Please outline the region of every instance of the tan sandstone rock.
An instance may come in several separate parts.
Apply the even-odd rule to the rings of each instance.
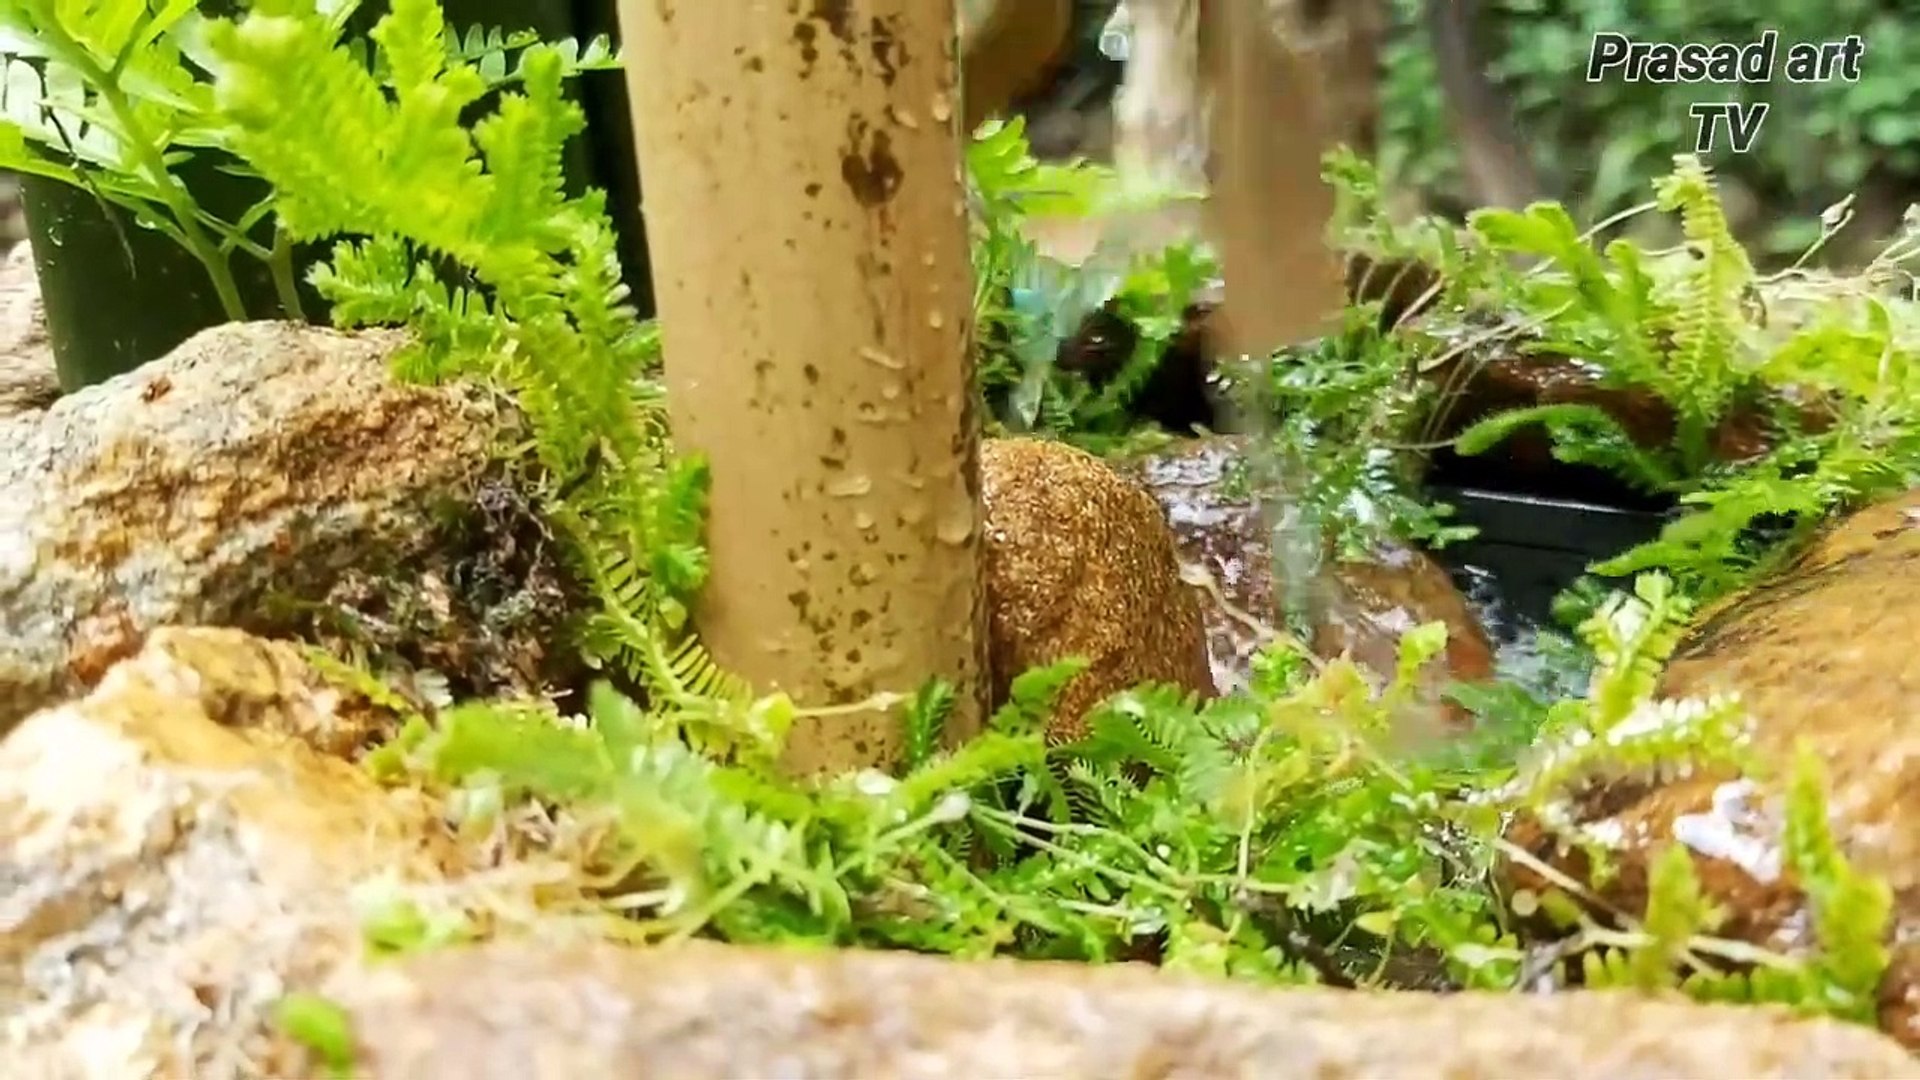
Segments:
[[[981,454],[994,701],[1005,701],[1011,680],[1027,670],[1077,655],[1091,664],[1059,697],[1054,735],[1067,740],[1078,736],[1086,710],[1112,694],[1146,681],[1176,684],[1203,696],[1213,693],[1200,614],[1194,595],[1179,579],[1178,559],[1164,519],[1149,495],[1095,457],[1061,443],[1035,439],[983,440]]]
[[[361,929],[351,890],[367,882],[439,882],[455,858],[435,806],[379,790],[362,770],[311,748],[357,744],[368,731],[346,697],[316,679],[292,646],[257,641],[237,632],[162,629],[139,655],[114,667],[87,698],[33,715],[0,742],[0,1061],[3,1074],[20,1078],[255,1077],[285,1075],[299,1064],[271,1034],[268,1010],[287,989],[313,984],[358,948]]]
[[[1712,1076],[1749,1078],[1920,1077],[1920,1065],[1875,1031],[1830,1021],[1798,1020],[1781,1011],[1587,993],[1555,996],[1368,994],[1319,989],[1274,989],[1172,976],[1144,967],[949,960],[902,954],[753,950],[706,944],[632,950],[503,944],[423,955],[380,970],[343,972],[328,993],[352,1018],[358,1042],[357,1074],[376,1080],[541,1080],[640,1075],[695,1080],[747,1077],[1034,1078],[1395,1078],[1621,1080]]]
[[[1737,692],[1752,718],[1752,748],[1777,777],[1786,777],[1802,740],[1825,763],[1834,836],[1856,867],[1886,878],[1895,896],[1895,943],[1920,940],[1920,667],[1912,659],[1920,634],[1920,492],[1874,506],[1845,519],[1775,578],[1706,612],[1677,650],[1659,692],[1675,698]],[[1650,859],[1675,841],[1688,847],[1706,893],[1729,910],[1730,922],[1720,932],[1791,952],[1812,944],[1800,891],[1781,869],[1779,789],[1715,771],[1694,771],[1661,782],[1635,781],[1599,787],[1578,799],[1577,821],[1621,838],[1618,870],[1599,894],[1627,912],[1644,911]],[[1899,944],[1893,969],[1883,984],[1882,1026],[1920,1050],[1920,958]],[[1525,821],[1511,838],[1566,871],[1585,877],[1584,859]],[[1515,867],[1518,884],[1544,887],[1537,874]]]

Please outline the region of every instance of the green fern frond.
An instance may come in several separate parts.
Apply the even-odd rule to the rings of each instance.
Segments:
[[[1681,409],[1684,429],[1680,437],[1701,440],[1695,455],[1704,455],[1707,426],[1720,418],[1739,376],[1741,339],[1745,322],[1743,305],[1755,274],[1745,252],[1733,235],[1708,169],[1692,154],[1675,157],[1675,172],[1655,186],[1658,202],[1664,211],[1678,211],[1692,262],[1675,287],[1679,297],[1673,328],[1674,344],[1668,357],[1673,379],[1692,388],[1675,405]]]
[[[1626,963],[1634,985],[1643,990],[1660,990],[1676,986],[1689,943],[1696,935],[1713,931],[1722,915],[1703,892],[1689,851],[1681,844],[1669,844],[1652,860],[1648,885],[1648,906],[1640,925],[1647,937],[1645,945],[1632,951]]]
[[[1805,894],[1812,913],[1817,952],[1810,966],[1823,991],[1822,1000],[1834,1014],[1869,1023],[1875,1020],[1880,983],[1889,961],[1887,942],[1892,922],[1893,896],[1886,880],[1856,871],[1839,849],[1828,820],[1826,787],[1821,759],[1809,744],[1799,745],[1788,790],[1783,844],[1786,861]]]
[[[947,721],[957,700],[954,687],[949,681],[935,678],[924,682],[907,707],[905,718],[906,733],[903,766],[910,771],[931,760],[941,743]]]
[[[508,31],[471,25],[462,35],[448,35],[449,63],[473,66],[491,88],[509,85],[525,77],[526,50],[537,44],[545,44],[561,59],[563,77],[570,77],[590,71],[618,70],[622,63],[606,35],[595,36],[583,46],[575,39],[565,38],[544,41],[533,31]]]

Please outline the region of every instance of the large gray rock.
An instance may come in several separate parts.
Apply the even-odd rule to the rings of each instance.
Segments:
[[[395,331],[348,334],[282,323],[228,324],[196,335],[161,360],[61,399],[47,409],[0,418],[0,731],[32,709],[80,692],[159,625],[222,625],[313,640],[327,631],[350,633],[358,644],[442,671],[463,691],[538,690],[561,658],[547,655],[565,613],[555,547],[527,517],[524,493],[495,480],[514,415],[480,390],[399,385],[388,374],[388,358],[402,339]]]
[[[360,947],[361,925],[352,890],[367,883],[444,885],[455,854],[435,803],[379,789],[365,772],[326,752],[352,748],[380,729],[377,715],[312,674],[296,649],[224,630],[160,630],[138,656],[116,666],[87,698],[34,715],[0,741],[0,1063],[0,1074],[21,1079],[192,1077],[202,1080],[283,1075],[296,1065],[269,1023],[274,1004],[289,988],[314,984]]]

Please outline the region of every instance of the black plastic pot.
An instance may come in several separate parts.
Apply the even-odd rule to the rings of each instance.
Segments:
[[[99,200],[89,190],[38,177],[22,177],[21,196],[61,387],[68,392],[111,378],[163,354],[194,333],[229,319],[206,268],[186,250],[164,234],[139,227],[127,211]],[[259,187],[217,169],[211,159],[200,159],[181,174],[203,205],[230,219],[258,198]],[[284,317],[266,264],[243,254],[229,262],[249,318]],[[320,298],[304,286],[300,289],[304,309],[311,317],[325,313]],[[316,252],[296,250],[296,266],[303,270]]]
[[[204,268],[188,251],[161,234],[136,227],[127,213],[97,200],[87,191],[36,178],[24,178],[22,198],[47,313],[49,336],[64,390],[71,391],[133,369],[165,353],[196,332],[229,319]],[[623,268],[636,305],[649,316],[653,307],[624,79],[618,70],[584,75],[571,89],[588,117],[589,130],[570,146],[567,164],[570,184],[577,192],[591,185],[607,190],[609,211],[620,239]],[[471,25],[537,32],[544,39],[618,34],[615,0],[442,0],[450,24],[461,31]],[[213,214],[232,221],[259,197],[259,189],[220,171],[204,157],[180,175],[201,205]],[[248,318],[283,318],[267,269],[249,256],[236,255],[232,262]],[[328,248],[319,245],[296,252],[296,275],[301,277]],[[303,288],[303,306],[308,319],[324,321],[326,312],[318,298]],[[376,0],[355,16],[369,27],[385,8]],[[229,6],[209,0],[209,10]]]
[[[1667,512],[1565,500],[1526,494],[1432,484],[1426,490],[1431,498],[1455,506],[1457,523],[1480,529],[1475,539],[1452,544],[1435,554],[1450,569],[1476,568],[1490,576],[1506,611],[1540,625],[1550,625],[1554,598],[1586,572],[1587,567],[1656,537],[1671,515]]]

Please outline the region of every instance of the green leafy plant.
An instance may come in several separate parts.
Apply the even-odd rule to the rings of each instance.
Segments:
[[[1617,239],[1597,253],[1561,206],[1545,202],[1520,211],[1484,210],[1471,215],[1472,228],[1498,252],[1547,259],[1555,273],[1528,274],[1515,281],[1513,299],[1521,312],[1538,314],[1543,326],[1532,350],[1593,364],[1607,385],[1648,389],[1674,410],[1675,430],[1670,446],[1642,449],[1614,415],[1589,405],[1546,405],[1499,414],[1462,434],[1456,444],[1463,453],[1481,453],[1518,428],[1538,423],[1552,431],[1564,459],[1611,468],[1643,487],[1664,491],[1702,475],[1714,464],[1712,438],[1743,384],[1751,382],[1743,306],[1754,276],[1743,249],[1733,240],[1706,172],[1694,158],[1681,157],[1677,171],[1659,186],[1659,206],[1680,213],[1685,223],[1686,257],[1678,269],[1659,280],[1636,245]]]
[[[311,993],[295,992],[281,999],[276,1010],[276,1024],[288,1036],[314,1053],[330,1077],[347,1078],[354,1074],[355,1044],[349,1017],[339,1005],[323,997]]]
[[[1143,212],[1192,195],[1182,192],[1132,186],[1110,168],[1086,162],[1042,163],[1032,157],[1021,119],[986,124],[969,146],[967,157],[974,207],[977,324],[981,341],[980,385],[1002,420],[1016,429],[1047,433],[1101,451],[1123,445],[1144,426],[1134,405],[1184,325],[1186,309],[1217,273],[1211,254],[1196,243],[1184,242],[1140,252],[1119,236],[1104,238],[1081,266],[1070,266],[1041,254],[1023,224],[1034,217],[1092,220]],[[1062,345],[1080,336],[1091,318],[1103,311],[1116,317],[1133,341],[1113,371],[1097,379],[1059,362]]]
[[[1085,739],[1049,749],[1044,731],[1052,697],[1080,667],[1075,661],[1027,673],[983,736],[950,752],[929,751],[927,738],[909,737],[916,764],[897,779],[868,772],[806,784],[773,773],[771,745],[753,761],[728,764],[693,750],[671,711],[641,711],[604,687],[593,699],[587,724],[560,726],[517,707],[464,706],[395,750],[431,783],[487,787],[497,794],[467,804],[500,807],[531,795],[583,813],[613,811],[619,824],[602,848],[581,855],[625,896],[652,896],[635,931],[649,936],[712,933],[732,941],[815,940],[971,955],[1008,954],[1108,961],[1158,942],[1167,964],[1287,980],[1370,981],[1309,943],[1303,924],[1334,917],[1378,953],[1382,941],[1442,951],[1459,945],[1466,973],[1492,962],[1483,951],[1500,940],[1491,897],[1476,883],[1485,872],[1445,825],[1447,778],[1386,758],[1373,746],[1414,693],[1413,676],[1445,643],[1437,623],[1408,637],[1398,680],[1377,690],[1344,660],[1319,670],[1291,660],[1270,669],[1266,696],[1199,705],[1171,688],[1145,687],[1119,695],[1092,714]],[[923,733],[937,729],[940,694],[929,690],[910,722]],[[1456,805],[1484,829],[1486,813]]]
[[[1593,83],[1568,75],[1584,71],[1596,32],[1620,32],[1637,41],[1749,43],[1767,28],[1778,32],[1777,66],[1793,42],[1834,40],[1857,33],[1868,43],[1859,79],[1795,83],[1778,74],[1768,83],[1719,86],[1725,100],[1769,103],[1772,109],[1752,150],[1736,155],[1719,146],[1715,162],[1746,205],[1735,232],[1767,261],[1791,261],[1820,235],[1819,210],[1858,192],[1866,202],[1898,197],[1920,171],[1920,129],[1903,105],[1920,38],[1903,8],[1875,0],[1781,0],[1763,12],[1728,0],[1651,4],[1562,0],[1492,0],[1479,5],[1473,33],[1484,51],[1486,75],[1515,118],[1548,196],[1563,201],[1583,221],[1606,217],[1639,202],[1647,180],[1666,171],[1673,148],[1693,145],[1696,122],[1687,109],[1699,99],[1697,85],[1626,80],[1613,73]],[[1397,189],[1414,189],[1436,208],[1466,212],[1460,144],[1450,126],[1422,0],[1394,0],[1381,71],[1381,169]],[[1655,220],[1645,239],[1661,243],[1669,232]]]
[[[1710,177],[1696,160],[1682,155],[1673,174],[1656,186],[1658,206],[1680,216],[1684,242],[1672,252],[1647,254],[1627,240],[1614,240],[1599,253],[1557,205],[1476,213],[1472,228],[1497,254],[1541,257],[1546,267],[1513,280],[1504,298],[1540,329],[1528,342],[1534,352],[1574,359],[1598,374],[1602,386],[1650,391],[1673,412],[1672,440],[1653,447],[1636,440],[1615,415],[1591,404],[1554,404],[1496,414],[1460,435],[1455,445],[1464,453],[1484,452],[1524,426],[1545,426],[1562,461],[1601,466],[1652,492],[1675,496],[1688,511],[1653,541],[1594,568],[1611,577],[1659,567],[1679,576],[1696,596],[1715,596],[1751,579],[1784,538],[1817,524],[1830,512],[1906,486],[1920,473],[1914,451],[1920,407],[1894,327],[1906,302],[1884,291],[1913,250],[1905,234],[1861,274],[1845,279],[1757,278],[1745,253],[1731,234]],[[1721,437],[1743,412],[1761,425],[1769,442],[1755,457],[1729,459]]]
[[[1328,174],[1342,194],[1339,242],[1379,258],[1415,258],[1443,275],[1430,311],[1362,346],[1358,363],[1378,369],[1375,388],[1343,404],[1328,388],[1291,407],[1324,408],[1373,447],[1395,448],[1402,460],[1436,444],[1431,431],[1458,388],[1495,351],[1579,370],[1600,390],[1645,395],[1672,419],[1668,437],[1652,438],[1603,400],[1557,401],[1485,414],[1450,442],[1464,456],[1491,453],[1521,431],[1543,430],[1558,460],[1606,470],[1653,496],[1676,501],[1680,510],[1657,538],[1592,567],[1607,578],[1660,569],[1696,599],[1711,599],[1752,580],[1834,512],[1904,488],[1920,477],[1915,435],[1920,429],[1920,390],[1909,380],[1914,304],[1900,294],[1917,245],[1910,225],[1867,267],[1845,277],[1796,269],[1762,278],[1732,234],[1713,181],[1699,161],[1682,155],[1650,205],[1677,218],[1683,241],[1672,249],[1650,250],[1625,237],[1602,244],[1558,203],[1474,213],[1465,232],[1431,218],[1402,226],[1381,208],[1377,176],[1350,156],[1332,159]],[[1409,493],[1416,471],[1404,463],[1371,486]],[[1429,407],[1409,407],[1407,386],[1441,383]],[[1405,511],[1401,531],[1418,537],[1434,530],[1432,520]]]
[[[1599,663],[1588,695],[1555,705],[1542,750],[1518,761],[1399,758],[1381,750],[1383,738],[1417,693],[1415,676],[1445,645],[1443,627],[1426,625],[1405,636],[1397,676],[1380,686],[1345,661],[1320,663],[1279,644],[1263,655],[1247,692],[1203,705],[1168,687],[1123,691],[1094,709],[1083,739],[1049,747],[1045,732],[1054,695],[1084,666],[1075,660],[1026,673],[983,735],[948,751],[932,749],[948,698],[931,684],[908,711],[910,764],[899,777],[866,772],[801,783],[774,772],[778,732],[751,734],[760,752],[730,761],[694,749],[672,709],[643,709],[603,686],[575,722],[515,704],[461,706],[393,744],[388,762],[481,817],[465,825],[491,833],[526,802],[544,805],[542,833],[576,838],[569,854],[601,903],[619,908],[607,932],[652,940],[702,934],[736,942],[815,942],[944,953],[1106,961],[1149,956],[1166,967],[1273,982],[1514,988],[1531,976],[1492,876],[1504,819],[1515,811],[1541,815],[1600,781],[1633,781],[1679,768],[1748,762],[1735,702],[1656,702],[1652,687],[1689,608],[1665,579],[1650,575],[1581,628]],[[1814,904],[1819,948],[1794,958],[1710,938],[1713,913],[1683,852],[1658,858],[1648,910],[1611,929],[1588,919],[1560,957],[1594,982],[1682,988],[1706,997],[1743,994],[1858,1018],[1860,994],[1884,965],[1885,885],[1851,871],[1824,830],[1823,785],[1803,771],[1790,796],[1787,855]],[[1553,825],[1574,842],[1592,843],[1569,818]],[[1694,964],[1703,951],[1747,966]],[[569,831],[570,819],[611,824]]]
[[[505,389],[526,420],[529,453],[501,448],[532,475],[547,518],[567,530],[576,564],[602,606],[583,620],[581,642],[588,656],[664,699],[749,709],[746,690],[718,670],[686,626],[686,601],[704,580],[704,466],[671,453],[657,372],[658,336],[627,304],[602,193],[566,194],[563,147],[585,127],[580,109],[561,94],[564,79],[614,62],[605,42],[552,44],[476,29],[460,35],[446,25],[437,0],[396,0],[364,36],[353,29],[354,5],[295,0],[259,4],[237,18],[206,18],[189,5],[126,0],[80,6],[36,1],[6,9],[9,121],[0,124],[1,162],[91,187],[193,250],[226,296],[233,249],[273,260],[292,311],[291,244],[333,241],[333,255],[308,273],[339,326],[402,325],[412,336],[395,358],[397,374],[419,382],[471,377]],[[262,197],[239,222],[219,222],[199,208],[175,169],[196,154],[213,154],[262,186]],[[255,227],[271,229],[273,248],[249,247]]]
[[[1365,561],[1385,539],[1409,540],[1437,547],[1473,535],[1473,529],[1448,522],[1453,508],[1419,496],[1414,462],[1395,441],[1431,409],[1432,385],[1416,377],[1415,358],[1399,338],[1381,329],[1378,305],[1361,305],[1348,311],[1341,331],[1275,357],[1247,376],[1259,382],[1248,396],[1268,423],[1253,462],[1262,482],[1285,492],[1294,509],[1331,543],[1335,558]]]
[[[671,454],[657,374],[658,340],[627,305],[602,192],[567,196],[561,160],[565,144],[585,127],[579,108],[562,95],[562,81],[579,66],[576,50],[528,43],[510,69],[486,36],[470,37],[481,55],[468,61],[433,0],[397,0],[370,32],[371,51],[310,5],[263,6],[239,19],[208,21],[204,56],[226,145],[271,186],[278,228],[298,241],[334,240],[333,257],[310,275],[341,326],[401,324],[414,331],[395,366],[408,379],[478,378],[505,388],[528,421],[535,461],[544,478],[547,517],[570,530],[576,562],[603,606],[582,627],[587,655],[669,698],[691,694],[747,705],[744,689],[719,672],[686,629],[686,601],[705,579],[703,465]],[[462,115],[492,93],[494,110],[469,125]],[[297,86],[285,85],[290,69],[303,72]],[[373,179],[343,186],[341,174]]]
[[[232,221],[213,216],[202,206],[182,176],[183,168],[200,159],[257,181],[259,174],[232,154],[232,123],[215,97],[205,33],[211,23],[191,0],[114,0],[85,4],[22,0],[0,10],[0,168],[64,181],[127,211],[138,226],[159,231],[184,246],[204,268],[229,319],[248,317],[231,263],[236,252],[268,263],[285,316],[301,317],[293,256],[294,234],[276,222],[275,189],[262,186],[258,200]],[[522,81],[533,36],[475,30],[463,37],[447,34],[431,45],[489,89]],[[616,65],[608,42],[602,37],[584,45],[565,40],[538,50],[557,61],[563,77]],[[335,37],[344,33],[359,3],[260,5],[263,16],[279,8],[305,15]],[[344,160],[325,176],[330,181],[349,174]],[[381,83],[392,73],[382,66],[372,74]]]

